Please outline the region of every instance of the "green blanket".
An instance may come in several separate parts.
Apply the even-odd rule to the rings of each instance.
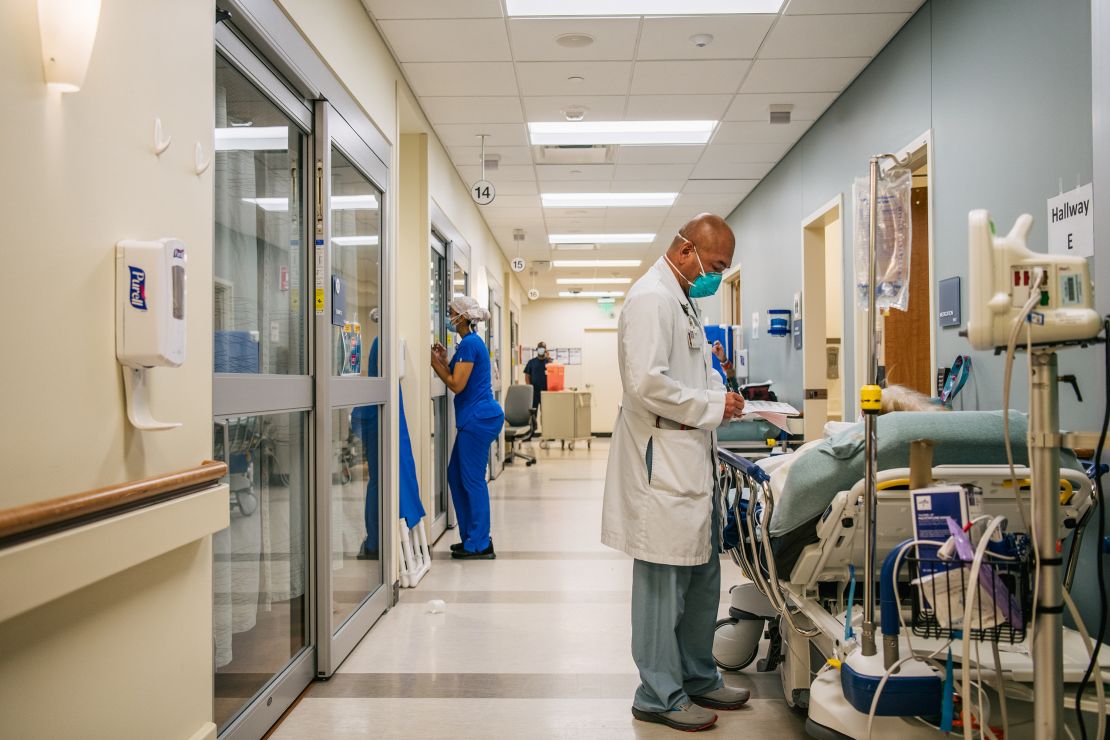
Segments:
[[[895,412],[878,417],[878,465],[880,470],[908,467],[910,444],[916,440],[927,439],[933,441],[933,465],[983,465],[1006,464],[1002,411],[964,411],[960,412]],[[860,423],[834,437],[823,441],[803,454],[789,469],[783,490],[778,496],[770,525],[770,532],[773,537],[781,536],[818,517],[841,490],[848,490],[864,477],[864,424]],[[1027,465],[1027,416],[1013,410],[1010,414],[1010,432],[1015,465]],[[1071,451],[1061,451],[1061,467],[1082,469]]]

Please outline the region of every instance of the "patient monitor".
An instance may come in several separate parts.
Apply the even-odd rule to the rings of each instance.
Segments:
[[[1040,292],[1030,314],[1031,335],[1033,344],[1057,344],[1091,339],[1099,333],[1102,321],[1094,308],[1093,291],[1087,261],[1080,257],[1033,252],[1026,247],[1026,240],[1034,219],[1028,214],[1021,215],[1006,236],[996,236],[987,210],[972,210],[969,215],[969,276],[970,288],[968,334],[972,346],[980,351],[1006,346],[1015,317],[1019,315],[1034,291]],[[1044,276],[1038,287],[1037,278],[1042,272]]]
[[[116,245],[116,357],[123,368],[128,415],[132,425],[141,430],[174,429],[181,424],[156,422],[150,414],[147,396],[147,369],[157,366],[178,367],[185,361],[186,337],[185,303],[186,293],[186,251],[184,243],[176,239],[165,238],[154,241],[123,240]]]

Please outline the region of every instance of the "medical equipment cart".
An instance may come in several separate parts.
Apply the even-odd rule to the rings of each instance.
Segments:
[[[588,392],[570,391],[545,391],[541,393],[541,416],[540,445],[541,449],[548,449],[550,442],[557,440],[561,441],[561,448],[573,450],[575,442],[584,441],[590,449],[592,440],[591,419],[592,394]]]

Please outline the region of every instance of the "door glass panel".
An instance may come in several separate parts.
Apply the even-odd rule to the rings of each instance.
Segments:
[[[433,417],[432,430],[433,472],[433,488],[435,499],[435,518],[448,510],[448,485],[446,480],[448,436],[447,431],[447,397],[446,394],[432,398]]]
[[[338,375],[378,376],[379,372],[377,357],[377,342],[380,332],[381,288],[381,194],[337,148],[332,146],[331,197],[332,297],[333,309],[331,319],[335,354],[334,373]]]
[[[351,408],[339,408],[332,411],[331,539],[332,623],[338,629],[357,607],[384,582],[379,548],[381,539],[380,513],[381,509],[380,451],[379,434],[381,405],[368,405]]]
[[[305,374],[306,311],[301,301],[305,263],[301,244],[305,207],[301,188],[304,135],[286,115],[221,56],[216,56],[216,74],[214,300],[214,372],[221,373]]]
[[[446,331],[444,306],[445,288],[444,283],[446,278],[445,258],[432,250],[430,264],[430,299],[431,315],[430,332],[432,342],[438,342],[443,343]]]
[[[229,474],[224,480],[230,487],[230,526],[213,536],[213,613],[215,720],[221,731],[248,703],[308,643],[306,613],[308,490],[308,412],[293,412],[217,420],[214,431],[214,456],[228,464]]]

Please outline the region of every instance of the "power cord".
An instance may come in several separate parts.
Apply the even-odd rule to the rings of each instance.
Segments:
[[[1105,569],[1105,554],[1099,551],[1105,538],[1105,511],[1097,511],[1098,537],[1096,543],[1096,570],[1100,600],[1098,633],[1088,666],[1076,692],[1076,713],[1082,740],[1086,740],[1087,735],[1081,708],[1082,698],[1094,672],[1098,667],[1098,656],[1105,636],[1107,617],[1107,589]],[[1105,399],[1104,414],[1094,461],[1094,481],[1098,499],[1095,505],[1102,509],[1105,500],[1102,482],[1102,461],[1110,420],[1110,319],[1104,319],[1103,328],[1106,339],[1104,345],[1104,365]],[[1104,737],[1105,709],[1104,703],[1100,708],[1099,725],[1099,738]],[[1101,674],[1098,679],[1099,688],[1102,684]]]

